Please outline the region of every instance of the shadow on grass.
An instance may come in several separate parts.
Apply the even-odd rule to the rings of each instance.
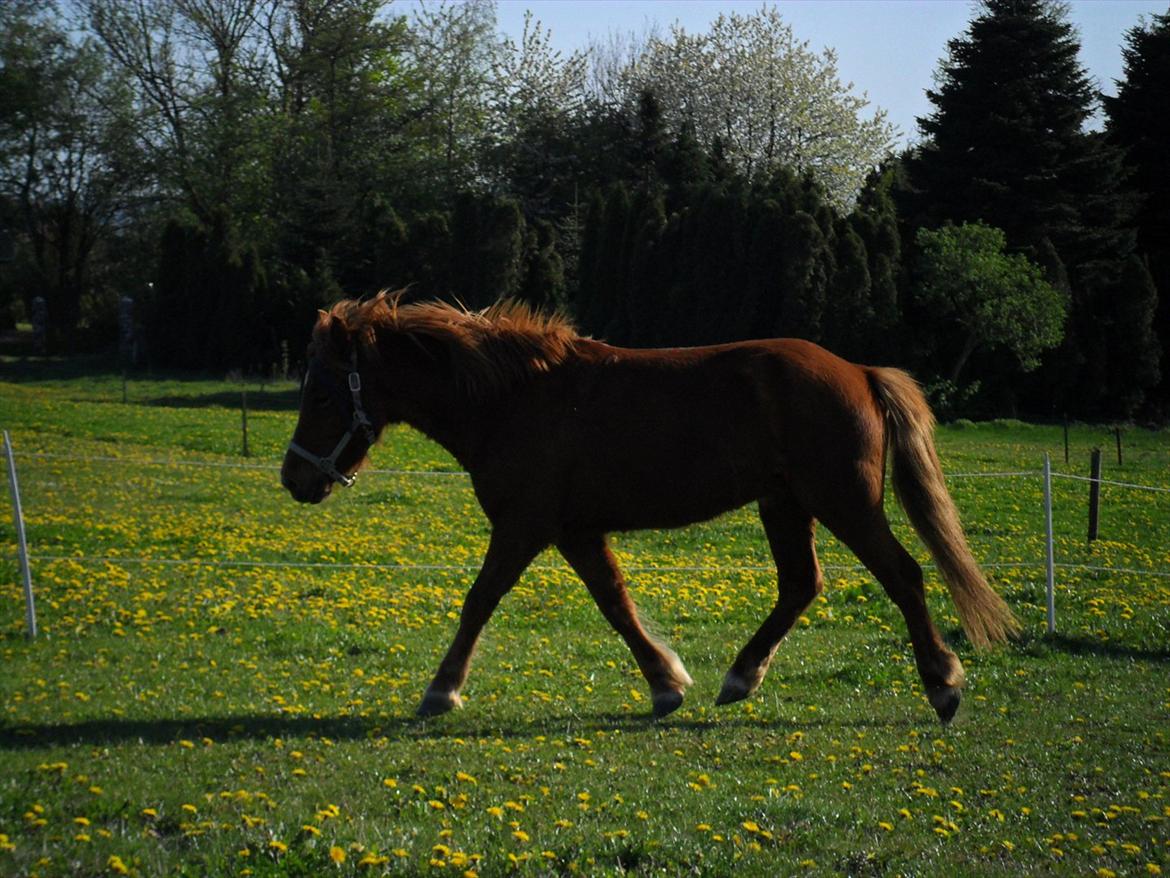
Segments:
[[[1071,655],[1092,656],[1103,658],[1154,662],[1170,662],[1170,645],[1162,647],[1144,648],[1086,637],[1057,633],[1031,639],[1022,644],[1027,648],[1035,650],[1050,650]]]
[[[653,720],[646,714],[609,713],[548,716],[526,722],[498,725],[486,716],[481,725],[468,726],[458,720],[470,718],[461,713],[426,720],[411,716],[348,716],[314,717],[273,714],[150,719],[103,718],[64,723],[0,725],[0,750],[24,750],[58,746],[136,743],[161,745],[207,737],[218,743],[276,738],[318,737],[339,741],[387,738],[394,740],[446,739],[454,737],[524,739],[546,736],[584,737],[596,732],[655,733],[663,730],[718,734],[734,730],[774,732],[786,732],[798,726],[789,720],[764,717],[731,716],[696,719],[685,718]],[[801,721],[800,727],[829,725],[853,728],[884,728],[916,724],[909,718],[898,720],[832,718]]]
[[[218,391],[195,395],[182,395],[162,396],[138,401],[144,405],[174,408],[207,408],[212,407],[241,408],[241,393],[237,391]],[[294,388],[278,391],[247,389],[247,404],[249,409],[259,411],[297,411],[299,404],[299,390]]]

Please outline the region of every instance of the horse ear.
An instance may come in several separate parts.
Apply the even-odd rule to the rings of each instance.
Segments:
[[[335,316],[328,322],[329,339],[330,345],[336,355],[340,358],[345,358],[350,352],[352,342],[350,330],[341,319]]]

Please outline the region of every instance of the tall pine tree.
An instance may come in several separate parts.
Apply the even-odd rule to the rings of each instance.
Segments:
[[[909,162],[911,224],[928,227],[979,220],[1005,230],[1009,247],[1035,258],[1049,241],[1067,272],[1072,294],[1066,343],[1045,357],[1045,367],[1026,383],[1014,372],[991,363],[984,377],[991,384],[1024,386],[1023,404],[1031,411],[1058,413],[1061,409],[1092,416],[1128,414],[1148,378],[1148,369],[1133,373],[1134,393],[1119,396],[1109,380],[1111,358],[1157,360],[1157,349],[1132,350],[1142,339],[1123,341],[1105,329],[1113,312],[1130,310],[1116,298],[1137,287],[1117,283],[1135,243],[1130,224],[1131,203],[1122,191],[1120,153],[1099,136],[1083,131],[1095,108],[1095,91],[1077,57],[1080,46],[1064,5],[1050,0],[983,0],[966,33],[948,44],[948,56],[939,69],[936,89],[927,93],[936,109],[918,122],[926,140]]]
[[[1126,35],[1123,51],[1125,69],[1116,97],[1104,97],[1108,118],[1107,133],[1110,141],[1125,149],[1127,164],[1131,171],[1130,183],[1143,197],[1137,214],[1138,250],[1147,261],[1158,301],[1154,330],[1163,352],[1170,351],[1170,176],[1165,163],[1170,152],[1170,12],[1154,17],[1144,25],[1133,28]],[[1163,362],[1161,382],[1153,394],[1164,416],[1170,415],[1170,371]]]

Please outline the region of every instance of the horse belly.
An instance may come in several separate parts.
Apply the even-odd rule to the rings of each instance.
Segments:
[[[591,465],[579,470],[570,504],[585,516],[596,529],[604,531],[678,527],[709,519],[757,499],[767,492],[768,470],[767,455],[729,436],[725,442],[707,442],[668,433],[665,441],[646,441],[634,445],[593,449]]]

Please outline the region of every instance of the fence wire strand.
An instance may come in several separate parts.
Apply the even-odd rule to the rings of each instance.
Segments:
[[[481,565],[415,564],[369,562],[318,562],[227,560],[214,558],[193,558],[187,559],[108,556],[33,554],[29,559],[47,563],[120,564],[238,568],[389,570],[404,572],[469,572],[478,570]],[[14,452],[15,456],[34,459],[129,464],[144,466],[277,471],[280,466],[270,463],[239,463],[202,460],[166,459],[137,460],[111,455],[80,455],[49,452]],[[775,572],[775,565],[631,565],[624,568],[631,573],[715,573],[722,574]],[[1056,563],[1057,569],[1169,578],[1170,572],[1062,563]],[[467,471],[372,469],[363,471],[367,474],[409,478],[413,477],[468,478]],[[1167,488],[1053,472],[1051,477],[1159,493],[1170,493]],[[948,473],[946,479],[1013,478],[1043,478],[1042,470]],[[1043,568],[1044,562],[988,562],[980,563],[985,570]],[[864,565],[825,565],[821,568],[828,573],[865,572]],[[530,570],[571,574],[571,568],[558,565],[531,565]],[[935,569],[935,564],[923,564],[924,569]]]

